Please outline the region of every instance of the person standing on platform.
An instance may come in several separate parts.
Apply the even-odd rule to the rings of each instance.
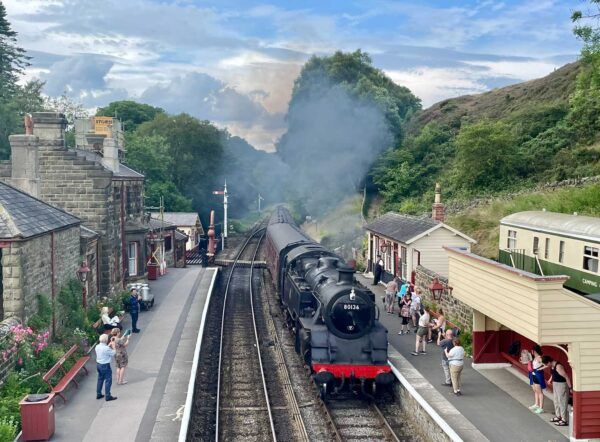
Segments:
[[[563,365],[549,356],[542,356],[542,362],[551,369],[551,377],[547,380],[547,384],[553,386],[553,396],[555,411],[555,417],[551,419],[551,422],[555,423],[556,426],[568,426],[569,419],[568,412],[568,407],[569,393],[572,387],[571,381]]]
[[[114,346],[114,341],[107,345],[108,341],[108,336],[104,334],[99,337],[99,342],[95,349],[96,353],[96,359],[98,376],[97,385],[97,399],[101,399],[105,397],[105,401],[112,401],[118,398],[111,395],[112,373],[110,362],[116,353]],[[102,389],[104,385],[104,389],[105,395],[102,394]]]
[[[420,289],[417,288],[414,295],[412,297],[410,309],[410,312],[412,320],[412,324],[416,333],[417,329],[418,313],[421,309],[421,302]]]
[[[112,337],[111,339],[114,343],[114,347],[116,352],[115,359],[116,364],[117,368],[117,385],[123,385],[128,383],[124,378],[125,370],[128,364],[128,360],[127,347],[129,344],[130,335],[122,336],[119,329],[114,329],[110,332]]]
[[[424,309],[420,309],[420,316],[418,324],[418,328],[416,334],[415,347],[415,351],[410,354],[417,356],[420,354],[424,355],[428,353],[426,353],[426,345],[428,333],[428,330],[430,326],[430,315],[428,311]]]
[[[453,342],[453,347],[450,351],[444,350],[449,362],[450,373],[451,377],[452,386],[454,391],[454,394],[458,396],[462,395],[461,390],[461,374],[463,369],[464,363],[465,351],[461,344],[459,338],[454,338],[452,344]]]
[[[454,347],[453,340],[454,336],[452,330],[446,330],[444,339],[441,340],[438,345],[442,348],[442,366],[444,374],[444,383],[441,385],[447,386],[451,386],[451,375],[449,367],[449,362],[445,351],[449,351]]]
[[[410,291],[407,291],[405,295],[400,299],[399,304],[399,315],[402,319],[400,332],[397,334],[401,335],[405,333],[410,335],[410,325],[409,327],[410,315],[411,295]]]
[[[375,265],[374,272],[374,278],[372,286],[373,285],[378,285],[381,279],[382,274],[384,269],[384,263],[380,255],[377,256],[377,261]]]
[[[385,293],[385,305],[387,313],[393,314],[394,303],[394,299],[398,290],[398,285],[396,279],[396,277],[387,283]]]
[[[131,316],[132,322],[132,333],[139,333],[141,330],[137,328],[137,323],[140,307],[139,302],[143,298],[137,293],[137,289],[132,288],[130,292],[129,305],[129,311]]]

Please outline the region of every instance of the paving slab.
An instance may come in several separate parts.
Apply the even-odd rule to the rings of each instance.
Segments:
[[[410,381],[421,388],[425,380],[436,391],[486,438],[493,442],[518,441],[537,442],[560,441],[568,441],[568,439],[552,425],[546,422],[493,382],[471,367],[471,359],[466,360],[462,375],[462,396],[455,396],[450,388],[440,385],[444,381],[441,363],[441,349],[433,343],[427,343],[428,354],[416,356],[410,355],[415,346],[415,334],[397,335],[400,328],[400,318],[396,315],[387,314],[381,300],[385,292],[384,285],[372,286],[371,280],[358,273],[356,278],[373,291],[381,313],[380,321],[389,329],[389,344],[412,365],[408,369],[400,364],[401,371]],[[464,440],[477,440],[476,433],[470,434],[460,429],[464,422],[462,421],[455,430]],[[433,408],[442,415],[441,405],[431,397]],[[553,409],[552,401],[546,400],[545,410],[549,411]],[[411,368],[414,368],[421,374],[424,380],[418,380]],[[530,389],[530,401],[533,402],[533,394]],[[423,388],[423,397],[429,389]],[[515,378],[514,382],[518,385],[521,381]],[[452,418],[448,418],[448,422],[454,422]],[[454,413],[446,412],[449,417]]]
[[[181,351],[178,351],[180,340],[186,330],[187,319],[194,318],[194,312],[205,299],[214,269],[206,269],[199,267],[190,267],[183,269],[170,269],[166,275],[150,283],[151,290],[155,297],[155,305],[151,310],[140,312],[138,323],[141,333],[133,335],[128,349],[129,363],[125,376],[128,381],[127,385],[115,385],[116,370],[113,362],[113,379],[112,394],[119,399],[111,402],[95,399],[96,377],[95,360],[88,362],[89,376],[83,377],[78,390],[71,388],[67,391],[68,404],[64,405],[60,401],[56,402],[56,432],[53,440],[67,441],[150,440],[156,422],[173,413],[176,425],[178,408],[182,402],[180,397],[175,397],[179,392],[175,386],[169,386],[171,371],[175,370],[174,376],[189,379],[189,369],[186,376],[185,362],[192,359],[194,346],[190,345],[191,337],[183,340]],[[130,327],[130,317],[125,317],[124,328]],[[177,428],[168,440],[176,440],[178,432]],[[191,323],[186,332],[191,333]]]

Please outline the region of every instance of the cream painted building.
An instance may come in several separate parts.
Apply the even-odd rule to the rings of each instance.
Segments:
[[[449,283],[453,288],[453,296],[474,309],[473,324],[473,362],[479,364],[509,362],[524,371],[524,367],[507,352],[512,343],[519,341],[522,348],[530,349],[536,344],[541,345],[544,352],[565,365],[573,380],[573,423],[574,439],[600,438],[600,341],[600,304],[562,286],[569,277],[564,275],[542,276],[493,261],[456,248],[446,248],[449,261]]]
[[[197,246],[199,237],[205,234],[198,214],[193,212],[164,212],[164,221],[172,225],[176,226],[178,230],[179,230],[188,236],[188,239],[186,243],[186,250],[190,250]]]

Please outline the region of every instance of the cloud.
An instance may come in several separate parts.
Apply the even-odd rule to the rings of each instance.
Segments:
[[[173,79],[167,83],[149,87],[139,98],[143,101],[162,108],[173,113],[185,112],[198,118],[213,121],[220,125],[228,128],[233,134],[250,138],[265,150],[273,150],[275,140],[285,128],[282,115],[269,113],[261,104],[253,100],[250,95],[242,94],[224,82],[204,73],[195,72]]]

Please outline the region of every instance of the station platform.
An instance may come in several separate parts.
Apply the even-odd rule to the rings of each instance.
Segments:
[[[452,392],[452,388],[441,385],[444,380],[441,364],[441,349],[434,343],[427,343],[427,355],[412,356],[415,346],[415,334],[397,335],[402,321],[397,315],[386,314],[382,301],[385,291],[384,285],[372,286],[372,279],[356,273],[356,278],[375,293],[377,303],[380,308],[380,320],[389,330],[389,343],[394,348],[390,352],[390,361],[417,389],[427,401],[464,441],[488,440],[493,442],[516,441],[541,442],[554,441],[568,441],[568,427],[557,427],[548,421],[553,417],[553,402],[547,397],[544,402],[546,412],[538,415],[526,408],[534,402],[532,388],[505,368],[477,370],[472,367],[470,358],[466,358],[462,376],[462,396],[457,397]]]
[[[96,400],[96,384],[95,351],[90,352],[93,358],[87,364],[90,375],[81,377],[79,389],[70,386],[66,393],[67,403],[59,399],[55,401],[56,431],[52,441],[172,441],[177,439],[184,406],[197,336],[205,301],[212,286],[217,269],[194,267],[181,269],[169,268],[168,273],[150,284],[151,290],[155,297],[155,305],[151,310],[140,312],[138,323],[141,333],[132,335],[128,349],[129,362],[125,375],[128,384],[116,385],[116,370],[113,362],[113,376],[112,395],[117,397],[117,401]],[[123,321],[124,328],[130,328],[130,318],[128,314]]]

